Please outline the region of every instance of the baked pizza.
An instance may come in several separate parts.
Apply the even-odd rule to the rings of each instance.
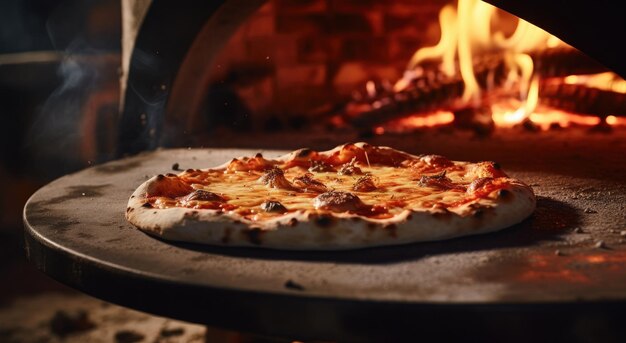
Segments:
[[[162,174],[154,176],[140,185],[130,197],[126,213],[127,220],[143,232],[168,240],[215,245],[249,246],[295,250],[338,250],[438,240],[497,231],[521,222],[535,211],[536,199],[531,187],[517,179],[510,177],[494,162],[453,161],[440,155],[415,155],[384,146],[361,143],[342,145],[327,151],[300,149],[275,158],[267,158],[260,154],[237,157],[221,165],[205,169],[189,169],[178,174]]]

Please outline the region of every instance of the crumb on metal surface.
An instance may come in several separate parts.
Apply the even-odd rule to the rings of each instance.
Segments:
[[[284,287],[289,289],[298,290],[302,291],[305,288],[303,286],[297,283],[290,279],[285,282]]]

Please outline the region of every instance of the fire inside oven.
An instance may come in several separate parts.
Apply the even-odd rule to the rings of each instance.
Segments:
[[[626,81],[596,60],[540,28],[488,3],[474,0],[365,2],[324,0],[320,1],[273,1],[249,3],[235,15],[216,12],[214,17],[222,18],[221,24],[205,24],[190,45],[172,81],[163,81],[159,103],[164,112],[155,115],[149,99],[138,108],[126,107],[126,115],[140,116],[138,130],[165,143],[211,146],[223,141],[244,140],[242,133],[300,132],[344,135],[351,132],[357,140],[378,135],[451,130],[467,131],[483,136],[506,134],[512,130],[540,131],[579,128],[602,131],[626,126]],[[161,126],[149,127],[155,116],[163,120]],[[127,97],[137,95],[134,87]],[[134,82],[130,72],[129,86]]]
[[[626,238],[624,150],[626,146],[626,66],[609,39],[583,37],[567,23],[583,23],[608,37],[619,13],[607,13],[618,5],[586,6],[543,1],[488,1],[503,4],[502,8],[475,0],[361,0],[190,0],[183,6],[170,1],[122,1],[121,119],[100,124],[92,118],[110,117],[113,90],[85,104],[84,151],[115,149],[118,158],[68,176],[39,190],[24,209],[29,257],[42,270],[76,288],[131,308],[202,324],[268,336],[345,341],[386,341],[390,337],[443,337],[507,337],[508,341],[529,342],[542,335],[551,340],[590,341],[609,336],[623,338]],[[535,189],[538,209],[527,221],[496,234],[481,237],[350,252],[295,253],[279,251],[260,252],[219,247],[180,246],[139,234],[122,215],[131,190],[152,175],[190,168],[208,168],[242,155],[279,153],[305,147],[322,150],[357,140],[419,154],[439,154],[462,161],[496,161]],[[543,8],[532,18],[559,33],[558,37],[502,9],[509,7]]]

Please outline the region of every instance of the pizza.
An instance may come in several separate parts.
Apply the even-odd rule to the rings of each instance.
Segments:
[[[455,161],[439,155],[414,155],[389,147],[360,142],[341,145],[326,151],[299,149],[274,158],[267,158],[260,153],[253,156],[238,156],[220,165],[204,169],[191,169],[175,174],[170,173],[155,175],[139,186],[130,197],[126,211],[126,219],[142,232],[167,240],[223,246],[249,246],[293,250],[340,250],[440,240],[497,231],[519,223],[532,214],[537,203],[532,188],[520,180],[508,176],[498,164],[490,161],[477,162]]]

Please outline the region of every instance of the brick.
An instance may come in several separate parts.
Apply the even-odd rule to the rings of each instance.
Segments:
[[[317,13],[324,12],[328,9],[328,5],[326,0],[273,0],[274,3],[278,11],[284,13]]]
[[[384,15],[384,28],[387,33],[421,34],[432,22],[438,23],[438,19],[436,15],[434,19],[426,15],[418,15],[396,14],[388,13]]]
[[[276,30],[281,33],[291,33],[300,32],[308,34],[334,34],[361,33],[372,34],[374,31],[367,13],[335,13],[292,14],[279,12],[276,18]]]
[[[395,36],[390,39],[389,49],[390,59],[393,60],[404,60],[407,64],[409,60],[418,49],[425,46],[423,42],[420,38],[413,36]]]
[[[376,7],[380,7],[384,6],[384,2],[379,1],[375,0],[329,0],[331,7],[336,10],[341,11],[350,11],[369,10]]]
[[[278,34],[274,36],[272,43],[274,47],[274,60],[277,65],[287,65],[292,64],[296,62],[298,58],[298,42],[299,36],[294,34]]]
[[[406,5],[410,6],[429,7],[443,7],[443,6],[454,2],[447,0],[394,0],[392,5]],[[457,2],[455,1],[454,1],[455,4]]]
[[[361,84],[368,80],[369,75],[366,64],[361,62],[349,62],[341,64],[337,69],[337,72],[334,76],[332,83],[335,89],[341,90],[346,89],[348,94],[354,89],[354,85]]]
[[[437,16],[440,11],[449,1],[444,1],[438,0],[438,3],[432,3],[421,1],[406,1],[396,0],[388,4],[386,12],[394,14],[421,15]]]
[[[405,69],[399,69],[391,65],[387,64],[379,64],[377,65],[375,64],[370,66],[369,70],[371,75],[373,79],[382,80],[386,80],[392,82],[392,83],[399,79]]]
[[[304,86],[300,87],[293,87],[277,92],[276,99],[272,112],[279,115],[282,120],[287,126],[292,126],[289,123],[293,117],[306,115],[318,108],[330,104],[334,101],[336,95],[333,89],[326,86]]]
[[[380,36],[385,34],[384,19],[384,13],[381,11],[368,11],[363,14],[367,19],[370,25],[372,32],[372,34],[376,36]]]
[[[274,83],[272,78],[266,78],[249,86],[238,89],[237,92],[245,102],[250,109],[252,114],[253,113],[265,112],[270,106],[274,97],[275,92],[274,87]]]
[[[272,15],[253,15],[246,23],[244,29],[244,33],[246,37],[269,36],[275,34],[275,17]]]
[[[366,82],[370,80],[388,80],[393,83],[401,76],[403,70],[387,64],[358,62],[347,62],[339,66],[337,72],[334,76],[332,83],[334,90],[340,95],[349,95],[356,89],[363,87]]]
[[[313,86],[320,86],[326,84],[326,66],[323,64],[306,64],[308,65],[278,66],[277,69],[277,90],[280,91],[293,87],[308,85]]]
[[[275,1],[268,1],[257,10],[254,15],[273,15],[275,12]]]
[[[292,15],[285,15],[279,14],[276,18],[276,31],[279,33],[291,33],[314,34],[322,34],[328,31],[328,22],[326,14],[314,14]]]
[[[273,37],[257,37],[253,39],[250,39],[246,42],[247,60],[256,63],[275,63],[275,53],[276,49],[274,43]]]
[[[327,33],[338,34],[354,33],[365,34],[373,34],[373,29],[366,15],[359,13],[335,13],[330,16],[327,28]]]
[[[355,60],[376,61],[380,61],[380,62],[388,60],[389,56],[388,51],[388,42],[386,37],[360,37],[358,38],[348,38],[343,40],[341,47],[340,58],[342,61]]]
[[[328,60],[330,55],[329,46],[329,41],[319,36],[308,36],[306,37],[302,37],[298,40],[297,47],[297,62],[324,62]]]

